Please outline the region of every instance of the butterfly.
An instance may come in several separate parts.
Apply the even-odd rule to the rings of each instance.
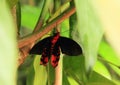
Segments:
[[[41,66],[42,65],[45,65],[46,66],[49,61],[50,60],[51,60],[51,64],[54,68],[55,67],[59,64],[58,63],[60,56],[60,52],[62,52],[64,54],[71,56],[77,56],[81,54],[82,54],[82,50],[80,46],[73,40],[72,39],[60,36],[60,33],[58,32],[56,33],[52,36],[45,38],[37,43],[37,45],[36,43],[30,51],[30,54],[37,54],[41,55],[42,54],[40,61]]]

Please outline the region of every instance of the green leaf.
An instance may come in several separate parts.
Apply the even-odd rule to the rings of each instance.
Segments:
[[[47,81],[47,74],[46,67],[42,65],[40,65],[40,56],[36,56],[35,60],[34,61],[34,67],[35,71],[34,84],[32,85],[46,85]]]
[[[29,55],[23,65],[23,67],[24,67],[26,72],[25,72],[27,76],[25,77],[27,77],[26,84],[27,85],[33,85],[34,81],[35,72],[33,64],[34,62],[34,57],[32,56],[33,57],[30,56]],[[21,75],[20,73],[19,75]],[[26,65],[26,66],[25,67],[25,65]],[[22,68],[22,70],[23,70],[23,69]]]
[[[22,16],[21,21],[22,22],[21,25],[32,30],[33,30],[37,22],[39,15],[41,11],[42,10],[36,7],[28,6],[22,6],[21,13],[22,13],[21,16]]]
[[[17,23],[18,33],[20,31],[21,23],[21,5],[19,1],[16,6],[16,13],[17,21],[16,19]]]
[[[69,37],[69,19],[64,20],[61,24],[60,35],[62,36]]]
[[[49,12],[52,11],[53,7],[52,9],[53,5],[52,0],[45,0],[44,3],[44,7],[43,5],[42,11],[39,18],[42,19],[44,20],[42,21],[44,21]]]
[[[104,41],[103,41],[100,43],[99,54],[101,56],[106,60],[116,65],[120,66],[120,59],[119,58],[113,49],[109,44]]]
[[[63,72],[63,78],[62,85],[70,85],[70,84],[66,75],[64,71]]]
[[[120,76],[120,69],[119,70],[118,65],[120,67],[120,62],[119,64],[120,60],[119,58],[113,49],[109,44],[104,41],[102,41],[100,45],[99,51],[99,55],[104,59],[103,61],[111,65],[109,66],[111,67],[113,71],[115,71],[116,74]],[[110,75],[114,77],[114,74],[112,74]],[[109,69],[109,68],[108,67],[108,69]],[[115,76],[115,78],[116,78],[116,77]]]
[[[77,13],[78,23],[78,27],[76,28],[74,28],[73,33],[73,37],[80,45],[81,43],[81,45],[83,49],[83,53],[85,57],[85,67],[88,75],[90,73],[93,68],[94,65],[97,59],[97,53],[98,49],[103,33],[103,31],[99,20],[95,10],[92,6],[91,1],[87,0],[75,0],[76,7]]]
[[[94,67],[94,71],[98,72],[100,74],[105,77],[109,79],[111,79],[111,78],[110,74],[108,70],[105,66],[104,64],[99,61],[97,61]]]
[[[69,77],[68,78],[69,83],[70,81],[70,85],[79,85],[73,78]]]
[[[120,59],[119,58],[113,49],[107,42],[103,41],[102,41],[100,45],[99,51],[99,55],[104,59],[103,61],[108,64],[109,64],[110,68],[109,66],[108,69],[111,68],[112,71],[113,69],[112,73],[113,72],[111,75],[114,81],[115,79],[115,81],[119,80],[119,76],[117,80],[117,77],[114,75],[116,75],[120,76],[120,69],[117,67],[120,67]],[[110,69],[109,71],[111,72]],[[114,72],[115,72],[115,73],[114,74]],[[119,81],[119,83],[120,83],[120,82]]]
[[[15,5],[17,5],[15,4],[19,1],[17,0],[7,0],[8,3],[11,8]]]
[[[113,81],[107,78],[106,79],[106,75],[105,77],[97,72],[93,71],[89,79],[88,80],[84,80],[84,76],[86,76],[82,74],[84,74],[84,69],[83,68],[84,64],[83,60],[84,62],[84,57],[83,56],[79,57],[70,57],[66,56],[65,58],[64,56],[64,67],[63,71],[64,71],[66,75],[64,75],[73,79],[80,85],[90,85],[88,84],[93,85],[91,84],[96,85],[94,84],[99,85],[103,85],[101,84],[105,85],[103,84],[110,85],[115,85]],[[105,71],[101,72],[104,73],[104,72]],[[100,66],[99,68],[101,69]],[[63,81],[64,83],[64,80]]]
[[[30,66],[30,68],[26,70],[28,70],[29,71],[26,77],[27,77],[27,82],[26,80],[27,84],[25,85],[33,85],[34,81],[34,75],[35,75],[33,66]],[[21,74],[20,73],[20,75],[21,75]]]
[[[47,66],[48,71],[47,69],[48,79],[48,85],[52,85],[54,83],[55,79],[55,68],[52,67],[50,63],[50,61]]]
[[[63,67],[64,65],[63,71],[66,77],[70,77],[74,79],[74,80],[80,84],[82,83],[82,85],[85,81],[84,76],[85,78],[84,64],[84,57],[82,56],[71,56],[73,57],[68,56],[64,56],[63,63]],[[63,81],[64,83],[64,80]]]
[[[116,85],[113,81],[106,78],[98,73],[94,71],[93,70],[92,76],[91,76],[86,84],[87,85]]]
[[[15,81],[16,76],[17,62],[16,63],[18,55],[17,54],[17,50],[16,35],[15,27],[13,23],[12,17],[10,13],[10,10],[8,10],[6,2],[6,0],[2,0],[1,2],[0,0],[0,84],[3,85],[16,85],[16,81]]]

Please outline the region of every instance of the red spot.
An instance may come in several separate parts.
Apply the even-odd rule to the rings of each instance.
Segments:
[[[52,41],[50,42],[54,45],[56,43],[60,36],[60,35],[59,31],[58,33],[55,34],[57,35],[54,35]]]
[[[42,60],[40,61],[40,65],[43,65],[44,64]]]
[[[58,65],[59,57],[59,56],[52,55],[51,58],[51,64],[54,68],[55,67]]]
[[[41,58],[40,65],[45,65],[46,66],[48,62],[48,57],[44,57],[42,60]]]
[[[40,64],[41,65],[45,65],[46,66],[49,60],[48,57],[47,53],[47,49],[45,47],[44,49],[41,57]]]

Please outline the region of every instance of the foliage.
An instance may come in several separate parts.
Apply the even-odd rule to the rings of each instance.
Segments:
[[[6,0],[8,4],[10,7],[11,8],[15,6],[18,1],[19,0]]]
[[[62,65],[61,63],[60,66],[63,70],[59,73],[62,77],[62,85],[119,85],[120,83],[119,78],[120,80],[120,59],[114,50],[109,41],[110,38],[103,36],[106,36],[106,32],[110,30],[105,31],[105,27],[106,28],[101,17],[99,10],[96,5],[98,4],[97,1],[93,0],[55,0],[43,0],[37,1],[39,0],[32,1],[34,0],[29,0],[25,2],[22,0],[21,3],[21,12],[19,8],[17,10],[17,22],[19,30],[22,36],[33,31],[36,26],[38,20],[42,23],[40,29],[40,31],[44,30],[44,26],[50,25],[54,19],[55,22],[57,20],[59,16],[64,16],[64,13],[66,10],[75,6],[76,8],[76,13],[75,13],[67,19],[63,21],[60,25],[55,27],[55,28],[60,27],[60,32],[62,37],[63,36],[71,38],[77,42],[82,48],[83,52],[83,54],[79,56],[71,56],[63,55],[60,57],[64,59],[59,60],[62,61]],[[52,85],[55,83],[56,79],[60,79],[61,78],[56,78],[56,69],[54,69],[49,63],[46,67],[44,66],[39,65],[40,55],[29,55],[25,61],[18,69],[17,85]],[[1,30],[1,34],[5,32],[5,35],[1,35],[5,37],[7,37],[5,39],[1,38],[2,39],[1,41],[7,40],[3,45],[1,44],[1,48],[5,48],[2,46],[6,46],[7,48],[4,50],[10,50],[5,56],[5,51],[2,49],[0,49],[2,53],[0,53],[1,56],[4,56],[8,57],[8,55],[7,54],[11,55],[11,59],[11,60],[7,61],[7,64],[4,64],[6,62],[0,63],[2,64],[7,65],[11,65],[16,66],[12,64],[8,64],[13,60],[14,63],[15,61],[16,46],[15,39],[12,39],[17,35],[13,35],[15,31],[12,26],[10,31]],[[0,27],[3,28],[8,28],[10,27],[12,23],[8,23],[7,27],[5,26],[6,22],[12,22],[10,21],[6,21],[7,19],[10,20],[12,19],[9,17],[4,17],[6,18],[1,17],[2,12],[0,12],[0,20],[4,20],[0,22]],[[17,0],[12,1],[8,0],[8,2],[11,8],[16,5],[18,5]],[[52,31],[45,36],[44,37],[48,36],[53,33]],[[4,13],[7,14],[6,16],[9,16],[10,13]],[[0,9],[0,11],[5,10],[7,9]],[[10,40],[9,44],[5,44]],[[4,60],[3,57],[1,57],[1,60]],[[12,47],[15,51],[10,49]],[[2,2],[0,6],[4,6],[2,4]],[[100,7],[102,4],[99,3]],[[1,8],[6,8],[4,7],[0,7]],[[5,12],[7,11],[3,11],[3,13]],[[12,56],[13,54],[14,56],[13,58]],[[1,67],[1,69],[5,69],[3,68]],[[12,85],[14,84],[10,84],[8,85]],[[116,23],[118,23],[117,20]],[[20,26],[21,23],[21,28]]]
[[[5,0],[2,0],[0,3],[0,41],[1,39],[0,44],[0,84],[3,85],[16,85],[16,77],[17,66],[16,64],[18,54],[17,56],[17,50],[16,35],[16,31],[15,27],[13,23],[12,16],[9,9],[8,8]]]

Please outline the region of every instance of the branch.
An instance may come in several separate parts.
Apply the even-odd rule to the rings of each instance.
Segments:
[[[62,85],[62,73],[63,61],[63,55],[61,55],[60,58],[58,65],[55,69],[55,81],[54,85]]]
[[[58,17],[54,19],[54,20],[50,22],[45,26],[42,28],[44,30],[40,30],[36,32],[37,29],[43,24],[41,24],[42,22],[41,23],[40,18],[37,24],[38,26],[37,25],[33,33],[27,36],[20,39],[19,38],[18,45],[19,49],[20,47],[20,54],[18,60],[18,66],[20,66],[22,64],[29,54],[29,52],[32,46],[32,43],[33,45],[35,41],[39,39],[54,28],[55,27],[62,22],[73,14],[75,13],[75,7],[70,7],[69,9],[64,12]],[[40,23],[40,26],[39,25]]]
[[[70,8],[59,16],[59,17],[56,18],[52,21],[42,28],[43,29],[45,29],[41,31],[40,29],[38,32],[34,32],[34,33],[25,37],[24,37],[18,41],[18,47],[21,48],[29,44],[34,42],[39,39],[43,36],[50,31],[59,24],[69,17],[73,14],[75,13],[75,7],[72,7]]]

